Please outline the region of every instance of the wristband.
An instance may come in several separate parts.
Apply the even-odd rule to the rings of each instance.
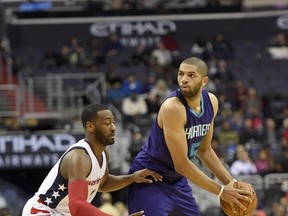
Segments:
[[[221,189],[218,195],[216,196],[220,197],[222,194],[224,189],[224,185],[221,185]]]

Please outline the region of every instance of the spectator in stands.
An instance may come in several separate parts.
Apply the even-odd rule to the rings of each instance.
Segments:
[[[211,79],[215,81],[218,85],[233,85],[235,80],[234,75],[231,69],[227,67],[227,63],[226,60],[222,59],[220,59],[216,61],[216,70],[214,74],[212,75]]]
[[[287,205],[288,207],[288,198],[285,196],[282,197],[278,200],[273,203],[272,208],[272,214],[270,215],[275,216],[287,216],[288,212]]]
[[[159,79],[156,84],[154,88],[153,87],[149,93],[148,93],[147,97],[148,113],[152,115],[156,114],[158,112],[161,105],[165,98],[172,92],[169,88],[166,81],[163,79]]]
[[[281,132],[281,137],[284,138],[288,140],[288,118],[285,118],[282,123]]]
[[[138,65],[150,66],[149,65],[149,61],[151,53],[151,51],[150,51],[145,43],[140,43],[135,49],[132,54],[132,55],[131,59],[133,64],[137,66]]]
[[[136,92],[138,94],[142,94],[142,84],[140,80],[138,80],[136,74],[134,72],[130,72],[126,74],[126,78],[123,82],[123,84],[122,88],[125,95],[125,96],[129,96],[132,93]]]
[[[288,162],[287,164],[288,158],[288,139],[287,139],[284,137],[282,137],[280,141],[280,146],[279,150],[275,155],[275,172],[280,173],[288,172]]]
[[[86,52],[82,45],[80,44],[78,39],[76,36],[72,36],[69,40],[68,44],[62,47],[61,53],[62,55],[62,63],[68,63],[70,67],[71,66],[83,66],[86,56]]]
[[[8,131],[15,131],[13,132],[21,131],[21,126],[18,118],[14,117],[9,117],[7,123],[8,121],[8,126],[7,124],[8,128],[7,127]]]
[[[262,109],[262,102],[260,97],[258,96],[257,91],[254,87],[250,87],[247,89],[247,93],[245,101],[244,109],[247,115],[251,116],[254,112],[255,114],[255,110],[257,110],[261,111]]]
[[[276,128],[276,123],[274,119],[272,118],[266,118],[265,121],[264,129],[263,134],[263,140],[267,143],[265,144],[273,145],[277,145],[279,142],[279,135]]]
[[[231,174],[234,176],[242,175],[255,174],[257,173],[257,169],[255,164],[250,157],[248,152],[244,149],[246,148],[237,148],[236,156],[236,160],[231,164],[230,169]]]
[[[219,115],[220,113],[219,118],[222,120],[229,120],[231,118],[233,111],[232,112],[232,107],[231,103],[227,100],[226,94],[224,92],[222,93],[218,96],[219,100]]]
[[[103,64],[105,60],[105,56],[103,48],[100,42],[97,37],[92,37],[89,41],[86,51],[87,53],[86,61],[85,65],[88,66],[95,64],[97,65],[99,64]]]
[[[0,116],[0,132],[5,131],[7,131],[7,127],[5,123],[4,118]]]
[[[138,2],[140,2],[140,5],[139,6],[144,8],[147,9],[153,9],[153,10],[158,7],[161,2],[160,0],[143,0]]]
[[[123,6],[123,0],[111,0],[111,4],[110,2],[111,6],[110,4],[112,10],[116,10],[116,11],[124,9],[122,8]]]
[[[288,38],[286,33],[284,32],[281,32],[277,33],[278,34],[272,36],[269,41],[268,46],[271,47],[288,47]]]
[[[179,46],[178,42],[175,37],[175,32],[170,31],[170,32],[165,35],[161,38],[161,40],[164,46],[170,51],[171,51],[172,55],[174,56],[178,56],[179,54],[180,47]]]
[[[259,134],[257,130],[254,128],[253,127],[253,122],[251,118],[250,117],[246,117],[244,120],[244,124],[242,129],[241,130],[239,135],[240,139],[240,143],[245,144],[245,145],[248,144],[254,143],[258,141],[262,140],[261,134]]]
[[[172,62],[172,55],[171,51],[167,49],[162,41],[160,41],[157,46],[154,50],[152,50],[150,58],[150,63],[151,70],[163,76],[163,73],[166,73],[167,68],[168,68],[171,66]]]
[[[122,104],[122,113],[124,114],[124,118],[125,122],[129,123],[130,122],[134,122],[135,118],[137,118],[146,114],[147,114],[148,110],[147,105],[145,99],[142,95],[139,95],[136,91],[132,91],[129,96],[126,96],[123,101]]]
[[[243,111],[245,110],[245,106],[247,94],[247,90],[242,80],[236,80],[235,85],[235,99],[236,107],[241,110]]]
[[[236,132],[231,130],[231,128],[230,124],[228,120],[224,120],[222,124],[222,127],[219,133],[218,134],[218,140],[221,145],[237,145],[239,142],[239,134]]]
[[[106,54],[106,58],[115,57],[113,56],[118,56],[119,53],[123,51],[123,47],[121,43],[117,34],[115,33],[111,33],[108,38],[104,46],[104,47]]]
[[[211,42],[208,40],[204,34],[199,34],[196,38],[195,42],[192,45],[191,50],[190,50],[193,55],[197,56],[206,61],[210,59],[211,55],[213,50]]]
[[[237,110],[233,112],[231,118],[229,120],[231,127],[232,130],[237,132],[238,133],[240,132],[243,126],[244,121],[243,114],[241,111]]]
[[[269,147],[262,147],[258,152],[255,160],[255,164],[257,169],[257,173],[262,176],[264,176],[269,173],[273,173],[274,171],[275,163],[273,157],[273,156],[270,151]]]
[[[4,196],[0,193],[0,216],[12,216],[12,215],[10,211],[6,200]]]
[[[268,49],[267,49],[272,58],[272,59],[276,60],[277,59],[287,59],[288,57],[288,43],[287,34],[284,32],[280,32],[275,35],[272,36],[268,43]]]
[[[44,54],[40,61],[40,67],[43,67],[48,69],[52,69],[59,66],[60,57],[59,53],[51,49],[47,49]]]
[[[106,75],[106,81],[107,95],[107,99],[111,100],[111,102],[115,102],[119,100],[121,101],[125,96],[125,94],[123,91],[122,87],[123,83],[122,78],[119,73],[115,65],[109,65],[108,68]]]
[[[170,32],[165,35],[161,38],[161,41],[167,49],[171,52],[172,60],[171,65],[177,67],[179,64],[180,48],[179,44],[175,36],[175,32],[170,31]]]
[[[253,128],[257,133],[259,135],[258,140],[261,141],[263,140],[264,123],[263,116],[260,110],[258,109],[260,108],[254,108],[250,114],[251,120],[252,118],[252,126]],[[245,113],[247,117],[248,116],[249,118],[249,115]]]
[[[231,42],[227,40],[222,32],[217,32],[214,36],[212,42],[213,55],[218,59],[222,59],[229,60],[234,59],[234,47],[233,47]]]
[[[143,93],[146,94],[150,92],[155,86],[157,81],[156,76],[154,73],[149,73],[148,76],[143,85]]]
[[[102,193],[100,197],[101,206],[98,208],[102,211],[110,215],[115,216],[121,216],[119,210],[113,205],[112,201],[112,197],[110,193]]]

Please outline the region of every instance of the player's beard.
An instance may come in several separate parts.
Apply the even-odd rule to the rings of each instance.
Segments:
[[[181,91],[184,96],[185,97],[189,98],[194,97],[197,95],[198,95],[199,91],[201,90],[202,82],[201,80],[195,87],[191,88],[191,90],[189,91],[185,91],[185,92],[181,90]]]
[[[108,136],[103,134],[101,131],[102,130],[97,129],[97,127],[95,127],[95,132],[94,130],[95,138],[95,139],[99,141],[101,143],[106,146],[109,145],[113,145],[115,141],[114,139],[113,139],[109,136],[110,134]]]

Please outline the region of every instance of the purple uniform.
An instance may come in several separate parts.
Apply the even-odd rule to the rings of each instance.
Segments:
[[[179,174],[175,171],[172,159],[165,140],[163,131],[158,125],[157,117],[152,126],[149,137],[147,141],[138,154],[132,164],[130,171],[132,173],[143,168],[148,168],[157,172],[163,176],[163,181],[154,183],[152,185],[142,184],[133,184],[129,186],[128,193],[128,202],[129,212],[136,212],[140,210],[144,210],[146,216],[166,216],[170,215],[177,216],[196,216],[200,215],[199,209],[192,194],[192,190],[188,183],[187,179]],[[169,95],[168,98],[174,97],[178,97],[186,109],[187,122],[183,129],[186,133],[188,148],[188,156],[192,162],[197,155],[197,151],[200,145],[201,141],[208,131],[214,115],[214,113],[211,101],[207,91],[203,89],[201,96],[201,107],[202,112],[198,114],[194,112],[190,109],[181,93],[180,89],[177,89]]]

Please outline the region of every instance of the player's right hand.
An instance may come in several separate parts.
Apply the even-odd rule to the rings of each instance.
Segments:
[[[236,213],[236,210],[234,204],[235,204],[241,208],[241,209],[246,210],[246,207],[238,200],[244,200],[248,202],[249,202],[253,201],[249,198],[250,195],[251,198],[251,191],[247,190],[239,189],[234,188],[233,186],[235,182],[231,181],[230,183],[224,186],[224,190],[220,198],[228,203],[233,212]],[[248,194],[249,196],[247,196]]]
[[[130,216],[142,216],[144,213],[144,211],[140,211],[129,215]]]

